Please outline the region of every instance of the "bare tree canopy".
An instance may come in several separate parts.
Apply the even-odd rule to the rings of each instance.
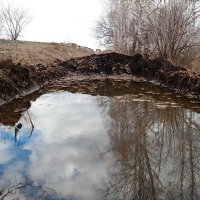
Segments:
[[[24,29],[30,22],[30,18],[27,12],[27,11],[22,8],[18,8],[12,7],[8,3],[7,6],[2,6],[2,9],[1,16],[3,28],[5,32],[9,39],[13,40],[17,40],[21,33]]]
[[[102,44],[109,45],[116,51],[121,53],[132,54],[139,52],[142,53],[147,53],[159,57],[172,60],[195,51],[195,49],[199,46],[200,38],[200,28],[199,24],[200,10],[199,0],[125,0],[107,0],[108,3],[106,15],[98,23],[96,33]]]

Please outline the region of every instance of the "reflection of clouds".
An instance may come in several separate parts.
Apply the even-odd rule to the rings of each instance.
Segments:
[[[10,143],[4,143],[6,144],[1,143],[0,146],[0,159],[1,157],[0,161],[0,165],[8,163],[11,159],[12,161],[13,155],[11,155],[9,151],[10,145]]]
[[[86,95],[82,95],[78,94],[74,95],[66,92],[64,96],[58,93],[58,96],[53,97],[49,98],[48,96],[43,96],[37,101],[33,104],[30,110],[35,115],[37,119],[36,124],[38,123],[38,128],[45,132],[49,133],[44,135],[45,139],[48,139],[48,142],[53,142],[59,142],[64,137],[66,137],[65,134],[74,136],[75,134],[78,135],[85,131],[92,130],[96,131],[100,129],[102,124],[101,125],[100,115],[97,110],[97,107],[93,101],[94,99]],[[49,103],[54,104],[49,107]],[[57,135],[55,138],[55,134]]]
[[[106,170],[105,163],[98,159],[94,159],[92,152],[94,148],[102,149],[107,143],[107,139],[105,135],[101,134],[103,130],[102,120],[97,106],[95,102],[95,98],[87,95],[64,93],[57,93],[53,95],[44,95],[33,104],[30,110],[37,120],[33,122],[36,124],[36,131],[38,128],[42,132],[39,137],[35,138],[28,148],[32,148],[32,153],[30,157],[31,164],[30,169],[31,176],[45,178],[49,185],[55,189],[56,191],[64,196],[73,195],[80,197],[83,199],[98,199],[95,193],[95,189],[101,189],[100,186],[102,180],[106,175]]]
[[[83,147],[85,143],[86,147],[92,142],[94,142],[94,138],[82,138],[78,139],[74,138],[69,140],[63,140],[63,142],[59,144],[54,143],[45,145],[37,150],[33,150],[32,156],[31,157],[32,165],[30,170],[33,176],[45,178],[53,187],[55,186],[56,191],[62,194],[74,193],[74,192],[78,195],[83,195],[87,199],[89,194],[91,194],[91,189],[101,182],[100,178],[105,176],[106,173],[104,163],[93,159],[93,158],[88,156],[87,148]],[[90,137],[90,135],[87,136]]]
[[[19,152],[18,148],[15,143],[14,134],[14,129],[15,128],[11,127],[0,126],[0,171],[0,175],[3,181],[6,177],[9,178],[13,178],[16,172],[17,171],[23,169],[26,163],[23,161],[27,161],[28,154],[31,152],[27,151]],[[0,183],[0,189],[2,184],[3,183]]]

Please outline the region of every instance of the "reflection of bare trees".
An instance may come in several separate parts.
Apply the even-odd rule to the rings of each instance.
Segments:
[[[28,110],[27,111],[28,117],[31,124],[31,128],[32,126],[31,131],[31,132],[29,136],[29,139],[31,137],[34,129],[34,125],[32,120],[31,117],[31,116]]]
[[[2,182],[4,183],[0,185],[0,200],[13,199],[22,199],[23,196],[26,196],[27,199],[51,199],[52,197],[55,198],[56,196],[56,192],[52,189],[46,186],[39,180],[35,180],[28,176],[23,175],[21,178],[13,179],[15,178]]]
[[[23,121],[26,126],[27,127],[31,127],[30,133],[28,137],[29,139],[31,137],[35,127],[34,126],[32,118],[33,118],[33,114],[29,112],[31,111],[28,110],[27,111],[23,113],[21,120]]]
[[[200,155],[200,146],[199,131],[200,133],[199,115],[188,110],[176,107],[157,107],[155,103],[151,103],[145,96],[138,101],[134,101],[133,96],[128,95],[118,98],[113,98],[109,104],[108,112],[110,117],[108,132],[111,139],[112,145],[116,149],[115,153],[117,158],[113,166],[112,173],[112,179],[107,192],[109,198],[114,199],[184,199],[199,199],[200,193],[200,176],[199,171],[200,167],[200,163],[198,159]]]

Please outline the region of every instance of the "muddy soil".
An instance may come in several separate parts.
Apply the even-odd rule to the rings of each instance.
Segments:
[[[57,61],[58,65],[63,67],[66,71],[66,76],[70,77],[71,76],[75,78],[78,75],[82,75],[92,77],[96,77],[100,79],[106,77],[110,78],[117,77],[120,79],[125,79],[128,77],[137,77],[139,81],[153,82],[171,89],[175,92],[195,98],[200,98],[200,75],[188,70],[183,67],[173,65],[168,61],[160,59],[155,59],[153,60],[145,58],[140,54],[136,54],[135,56],[128,56],[115,53],[108,53],[110,54],[105,54],[88,56],[74,59],[74,58],[63,62],[61,61]]]
[[[0,62],[0,104],[13,98],[17,96],[23,96],[27,94],[28,93],[32,92],[40,87],[44,84],[49,82],[59,77],[64,74],[64,70],[62,68],[55,66],[51,65],[53,66],[46,67],[43,65],[39,64],[35,66],[23,65],[19,63],[17,64],[13,64],[12,60],[8,60]]]
[[[0,103],[2,103],[18,96],[23,96],[39,88],[44,85],[48,87],[49,85],[56,88],[56,81],[62,78],[63,79],[62,84],[64,85],[71,81],[80,81],[101,80],[99,81],[108,80],[122,80],[127,81],[129,80],[141,82],[152,82],[166,86],[175,92],[195,98],[200,98],[200,75],[190,71],[182,67],[172,65],[170,62],[159,59],[149,60],[151,59],[145,59],[140,53],[132,57],[115,53],[109,53],[107,54],[103,54],[87,56],[86,57],[74,58],[64,61],[56,60],[51,66],[45,66],[40,64],[32,66],[30,65],[15,64],[10,60],[0,62]]]

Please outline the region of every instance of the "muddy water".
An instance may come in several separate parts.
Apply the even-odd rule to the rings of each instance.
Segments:
[[[1,191],[0,198],[9,199],[50,199],[91,200],[114,199],[199,199],[200,191],[200,116],[199,112],[200,108],[199,102],[181,97],[165,89],[139,83],[126,85],[118,83],[100,84],[83,83],[55,92],[53,88],[49,89],[45,94],[40,93],[16,100],[0,108],[1,117],[0,136],[0,187]],[[18,125],[20,122],[23,128],[15,129],[14,125]]]

